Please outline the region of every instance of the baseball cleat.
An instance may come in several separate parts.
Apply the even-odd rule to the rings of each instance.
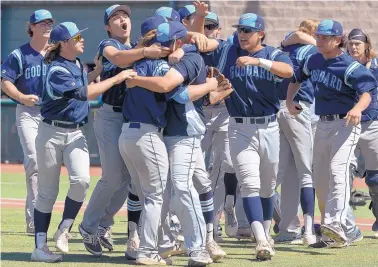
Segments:
[[[127,242],[127,249],[125,255],[125,257],[129,260],[136,260],[137,256],[137,250],[139,247],[139,245],[140,241],[138,236],[134,236],[130,238],[129,238]]]
[[[283,243],[298,244],[298,243],[302,244],[302,242],[301,237],[297,235],[298,236],[291,236],[283,234],[279,234],[273,238],[276,243]]]
[[[375,239],[376,238],[378,238],[378,221],[375,221],[375,222],[372,227],[372,231],[376,232],[374,234]]]
[[[334,223],[321,225],[321,227],[320,229],[322,234],[337,242],[338,243],[346,243],[348,240],[342,227],[341,228],[341,224],[337,222],[332,222]]]
[[[47,245],[48,244],[43,243],[45,244],[40,244],[37,248],[36,247],[32,253],[31,257],[31,261],[40,262],[45,262],[49,263],[62,261],[62,255],[52,253],[49,249]]]
[[[100,257],[102,254],[102,248],[99,242],[99,239],[98,235],[92,235],[84,230],[84,229],[80,223],[79,227],[79,232],[83,238],[84,245],[88,252],[95,256],[96,257]]]
[[[68,245],[68,240],[72,238],[72,237],[69,233],[69,229],[66,228],[62,230],[60,229],[59,229],[56,231],[53,237],[53,239],[56,243],[56,248],[61,252],[65,254],[67,254],[69,250]]]
[[[239,240],[242,239],[251,239],[252,233],[251,228],[249,227],[245,227],[247,228],[238,228],[237,233],[235,237],[236,238]]]
[[[237,234],[238,226],[237,217],[236,219],[235,208],[232,206],[227,208],[225,204],[224,208],[225,224],[225,232],[228,237],[235,237]]]
[[[136,260],[136,264],[141,265],[172,265],[172,261],[169,259],[164,260],[160,255],[154,253],[148,256],[138,257]]]
[[[184,244],[185,243],[179,242],[177,242],[172,248],[162,253],[160,253],[161,257],[164,259],[168,258],[172,256],[184,254],[186,251]]]
[[[317,236],[312,234],[308,234],[306,232],[303,236],[302,240],[304,241],[301,243],[307,246],[317,243]]]
[[[113,245],[113,241],[111,237],[111,227],[106,228],[101,226],[99,226],[98,229],[98,234],[100,243],[102,246],[110,251],[112,251],[114,250]]]
[[[275,254],[275,253],[274,249],[270,246],[269,242],[265,240],[260,240],[262,241],[257,241],[256,250],[256,259],[259,260],[270,260]]]
[[[198,267],[207,265],[213,263],[213,262],[208,252],[206,251],[193,251],[189,254],[189,258],[188,265],[189,267],[194,266]]]
[[[213,240],[206,243],[206,248],[210,256],[214,263],[215,262],[219,260],[224,258],[227,254],[221,249],[221,247]]]
[[[355,229],[352,233],[348,234],[347,233],[348,242],[349,244],[354,243],[356,243],[363,240],[363,236],[359,228],[357,227],[355,227]]]

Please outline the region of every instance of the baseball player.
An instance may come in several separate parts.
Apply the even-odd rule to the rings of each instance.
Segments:
[[[203,175],[207,178],[201,149],[200,148],[200,137],[204,132],[204,125],[201,119],[202,103],[203,99],[201,97],[195,101],[185,103],[174,101],[169,101],[166,114],[167,120],[167,125],[164,130],[164,139],[168,152],[170,163],[171,178],[177,198],[180,204],[178,216],[182,225],[182,229],[185,237],[185,244],[188,250],[190,266],[197,264],[201,266],[211,263],[212,261],[208,253],[205,249],[205,245],[212,257],[216,260],[225,256],[225,254],[212,239],[206,239],[206,230],[204,217],[212,214],[202,206],[203,215],[200,211],[201,209],[201,203],[207,202],[209,207],[213,205],[210,201],[211,194],[206,194],[208,201],[201,198],[193,186],[192,177],[195,172],[199,175]],[[183,83],[190,84],[204,84],[206,73],[203,60],[197,53],[187,53],[179,63],[172,66],[164,77],[136,77],[137,85],[156,92],[168,92],[177,86]],[[173,51],[182,46],[186,38],[187,32],[181,23],[177,22],[169,22],[171,23],[159,25],[159,29],[166,32],[167,38],[166,43],[170,44]],[[169,198],[164,200],[164,204],[169,204]],[[184,96],[184,99],[191,99],[190,95]],[[181,37],[175,39],[175,35]],[[210,231],[212,238],[212,228]]]
[[[269,233],[273,214],[273,197],[275,190],[276,179],[279,156],[279,131],[276,114],[279,109],[279,102],[276,88],[278,83],[284,78],[290,78],[293,73],[290,58],[281,51],[272,47],[260,45],[265,37],[263,17],[253,13],[248,13],[241,16],[238,24],[233,26],[237,28],[240,47],[229,43],[217,50],[214,54],[214,59],[221,72],[229,79],[235,90],[226,101],[227,108],[230,115],[229,130],[230,154],[240,187],[245,212],[257,242],[256,251],[256,258],[261,260],[270,259],[274,256],[273,243]]]
[[[286,102],[287,89],[290,79],[285,79],[279,86],[279,95],[281,106],[278,116],[278,121],[280,128],[280,159],[277,179],[281,184],[281,194],[280,207],[282,212],[279,227],[280,235],[274,240],[279,242],[292,241],[298,239],[298,230],[300,226],[298,215],[298,204],[301,203],[304,219],[305,231],[303,237],[303,244],[308,245],[316,243],[316,237],[313,233],[315,192],[314,191],[312,176],[312,154],[313,150],[312,143],[313,137],[312,132],[310,107],[313,102],[314,94],[314,90],[313,85],[310,80],[303,83],[301,88],[294,100],[302,105],[303,111],[297,116],[292,116],[287,109]],[[295,44],[283,47],[281,50],[289,55],[293,63],[294,69],[298,68],[302,61],[307,57],[318,52],[316,46],[300,44]],[[312,20],[302,21],[298,30],[309,35],[314,35],[319,22]]]
[[[16,123],[17,129],[24,155],[24,166],[26,178],[27,194],[25,206],[26,228],[26,233],[30,234],[34,234],[34,207],[37,195],[37,187],[38,171],[35,144],[35,139],[37,135],[38,126],[41,121],[40,111],[41,85],[42,78],[46,73],[46,67],[42,62],[48,45],[48,41],[54,21],[51,14],[48,10],[41,9],[34,12],[29,19],[28,32],[31,41],[12,51],[1,67],[2,89],[8,96],[17,102],[16,115]]]
[[[369,192],[372,199],[372,211],[377,221],[373,225],[372,230],[376,232],[374,236],[378,238],[378,177],[377,173],[378,149],[378,143],[377,138],[378,132],[377,121],[378,115],[377,96],[377,92],[373,91],[372,96],[372,100],[367,109],[363,111],[361,119],[361,135],[357,147],[365,160],[366,176],[365,181],[369,188]],[[358,29],[353,29],[348,36],[347,49],[349,55],[370,70],[376,79],[378,78],[378,62],[375,51],[373,50],[370,37],[364,30]],[[355,239],[362,239],[362,235],[359,230],[360,236],[355,235]]]
[[[170,7],[160,7],[155,11],[154,16],[161,16],[165,17],[168,21],[180,21],[180,14],[175,10]]]
[[[121,208],[127,197],[129,185],[131,181],[130,175],[124,163],[118,148],[118,140],[121,133],[123,121],[122,112],[122,105],[126,89],[124,83],[115,86],[103,94],[102,99],[103,104],[97,112],[94,127],[95,133],[98,143],[102,169],[102,178],[98,181],[84,214],[83,221],[80,226],[81,232],[90,234],[94,239],[98,232],[101,244],[109,250],[113,250],[113,243],[110,237],[110,227],[113,223],[113,215]],[[132,48],[130,43],[131,23],[130,19],[131,11],[127,5],[113,5],[105,10],[104,19],[105,28],[108,32],[109,38],[102,41],[99,46],[99,54],[102,58],[104,69],[100,76],[102,80],[113,76],[122,71],[123,67],[129,67],[138,60],[145,57],[158,56],[161,51],[159,47],[143,48]],[[129,236],[126,257],[130,259],[135,259],[136,251],[138,247],[139,239],[136,232],[141,210],[141,205],[134,187],[131,185],[128,200],[128,232]],[[102,252],[101,246],[94,246],[84,240],[84,244],[88,251],[97,256],[101,256]],[[103,212],[112,208],[113,213]]]
[[[52,209],[58,195],[60,170],[63,163],[69,171],[70,187],[65,202],[62,220],[54,236],[57,249],[63,253],[68,253],[68,244],[69,232],[85,198],[90,179],[89,170],[89,157],[86,139],[81,127],[86,123],[89,107],[87,99],[94,97],[104,92],[116,84],[120,83],[133,75],[134,71],[125,71],[110,79],[97,83],[89,85],[101,72],[101,67],[88,74],[84,70],[80,61],[76,56],[84,52],[84,40],[80,35],[85,29],[79,30],[73,22],[65,22],[55,26],[51,32],[50,40],[53,44],[45,57],[45,62],[49,64],[43,86],[41,114],[43,118],[39,126],[36,141],[37,159],[39,163],[38,195],[34,213],[35,229],[35,249],[31,256],[32,261],[49,262],[61,261],[63,256],[51,253],[47,245],[47,233],[50,222]],[[96,244],[96,239],[91,241]]]
[[[315,185],[319,201],[325,202],[324,224],[321,225],[321,231],[324,236],[336,242],[336,246],[344,246],[348,239],[346,235],[347,231],[347,215],[349,207],[350,190],[349,179],[349,165],[361,132],[361,112],[367,108],[371,101],[371,93],[377,88],[377,82],[368,69],[352,59],[339,48],[343,46],[343,27],[339,22],[327,19],[320,22],[316,34],[318,53],[306,58],[297,70],[293,79],[294,83],[290,83],[287,96],[287,108],[292,115],[298,115],[303,108],[299,103],[294,103],[293,99],[302,82],[310,78],[315,87],[315,113],[320,116],[314,140],[313,169]],[[359,96],[358,103],[355,95]]]
[[[207,106],[204,111],[206,126],[206,132],[201,142],[202,150],[213,154],[213,166],[209,176],[212,183],[212,187],[214,198],[214,208],[218,213],[224,201],[223,209],[225,216],[225,232],[230,237],[237,235],[238,225],[235,212],[237,181],[235,173],[233,169],[229,151],[228,130],[229,115],[225,103],[218,103],[220,104]],[[219,20],[217,15],[213,12],[209,12],[205,19],[204,32],[206,37],[216,39],[220,46],[225,44],[226,42],[218,38],[221,30],[219,26]],[[214,66],[210,52],[202,55],[207,66]],[[215,221],[215,228],[218,228],[219,221]],[[214,151],[210,152],[210,145]]]

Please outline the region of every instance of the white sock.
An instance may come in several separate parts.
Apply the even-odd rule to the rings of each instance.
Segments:
[[[129,235],[130,235],[129,238],[135,237],[139,234],[137,234],[137,229],[138,225],[134,222],[129,221],[128,223]]]
[[[307,214],[306,215],[305,213],[304,218],[305,234],[311,234],[312,236],[313,232],[313,229],[314,221],[313,217]]]
[[[208,242],[213,241],[213,236],[214,228],[213,223],[208,223],[206,226],[207,233],[206,237],[206,241]]]
[[[265,231],[263,225],[258,221],[256,221],[251,224],[251,228],[255,237],[256,241],[259,241],[266,240],[266,238]]]
[[[38,232],[37,234],[36,232],[36,238],[37,248],[43,247],[47,242],[47,233],[42,232]]]
[[[267,237],[270,236],[270,232],[272,220],[267,220],[263,222],[264,230]]]
[[[72,225],[74,221],[73,219],[65,219],[61,224],[59,228],[61,230],[66,229],[70,229],[70,228]]]
[[[228,212],[232,211],[235,205],[234,202],[234,196],[232,195],[227,195],[225,201],[225,205],[224,203],[225,210],[230,211]]]

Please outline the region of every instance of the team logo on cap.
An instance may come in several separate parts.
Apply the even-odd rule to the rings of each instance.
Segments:
[[[75,86],[75,82],[71,82],[73,83],[70,85]]]

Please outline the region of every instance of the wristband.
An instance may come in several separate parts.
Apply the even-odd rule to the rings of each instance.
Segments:
[[[258,67],[259,66],[269,71],[270,71],[271,68],[273,63],[271,60],[263,59],[264,58],[259,58],[259,63]]]

